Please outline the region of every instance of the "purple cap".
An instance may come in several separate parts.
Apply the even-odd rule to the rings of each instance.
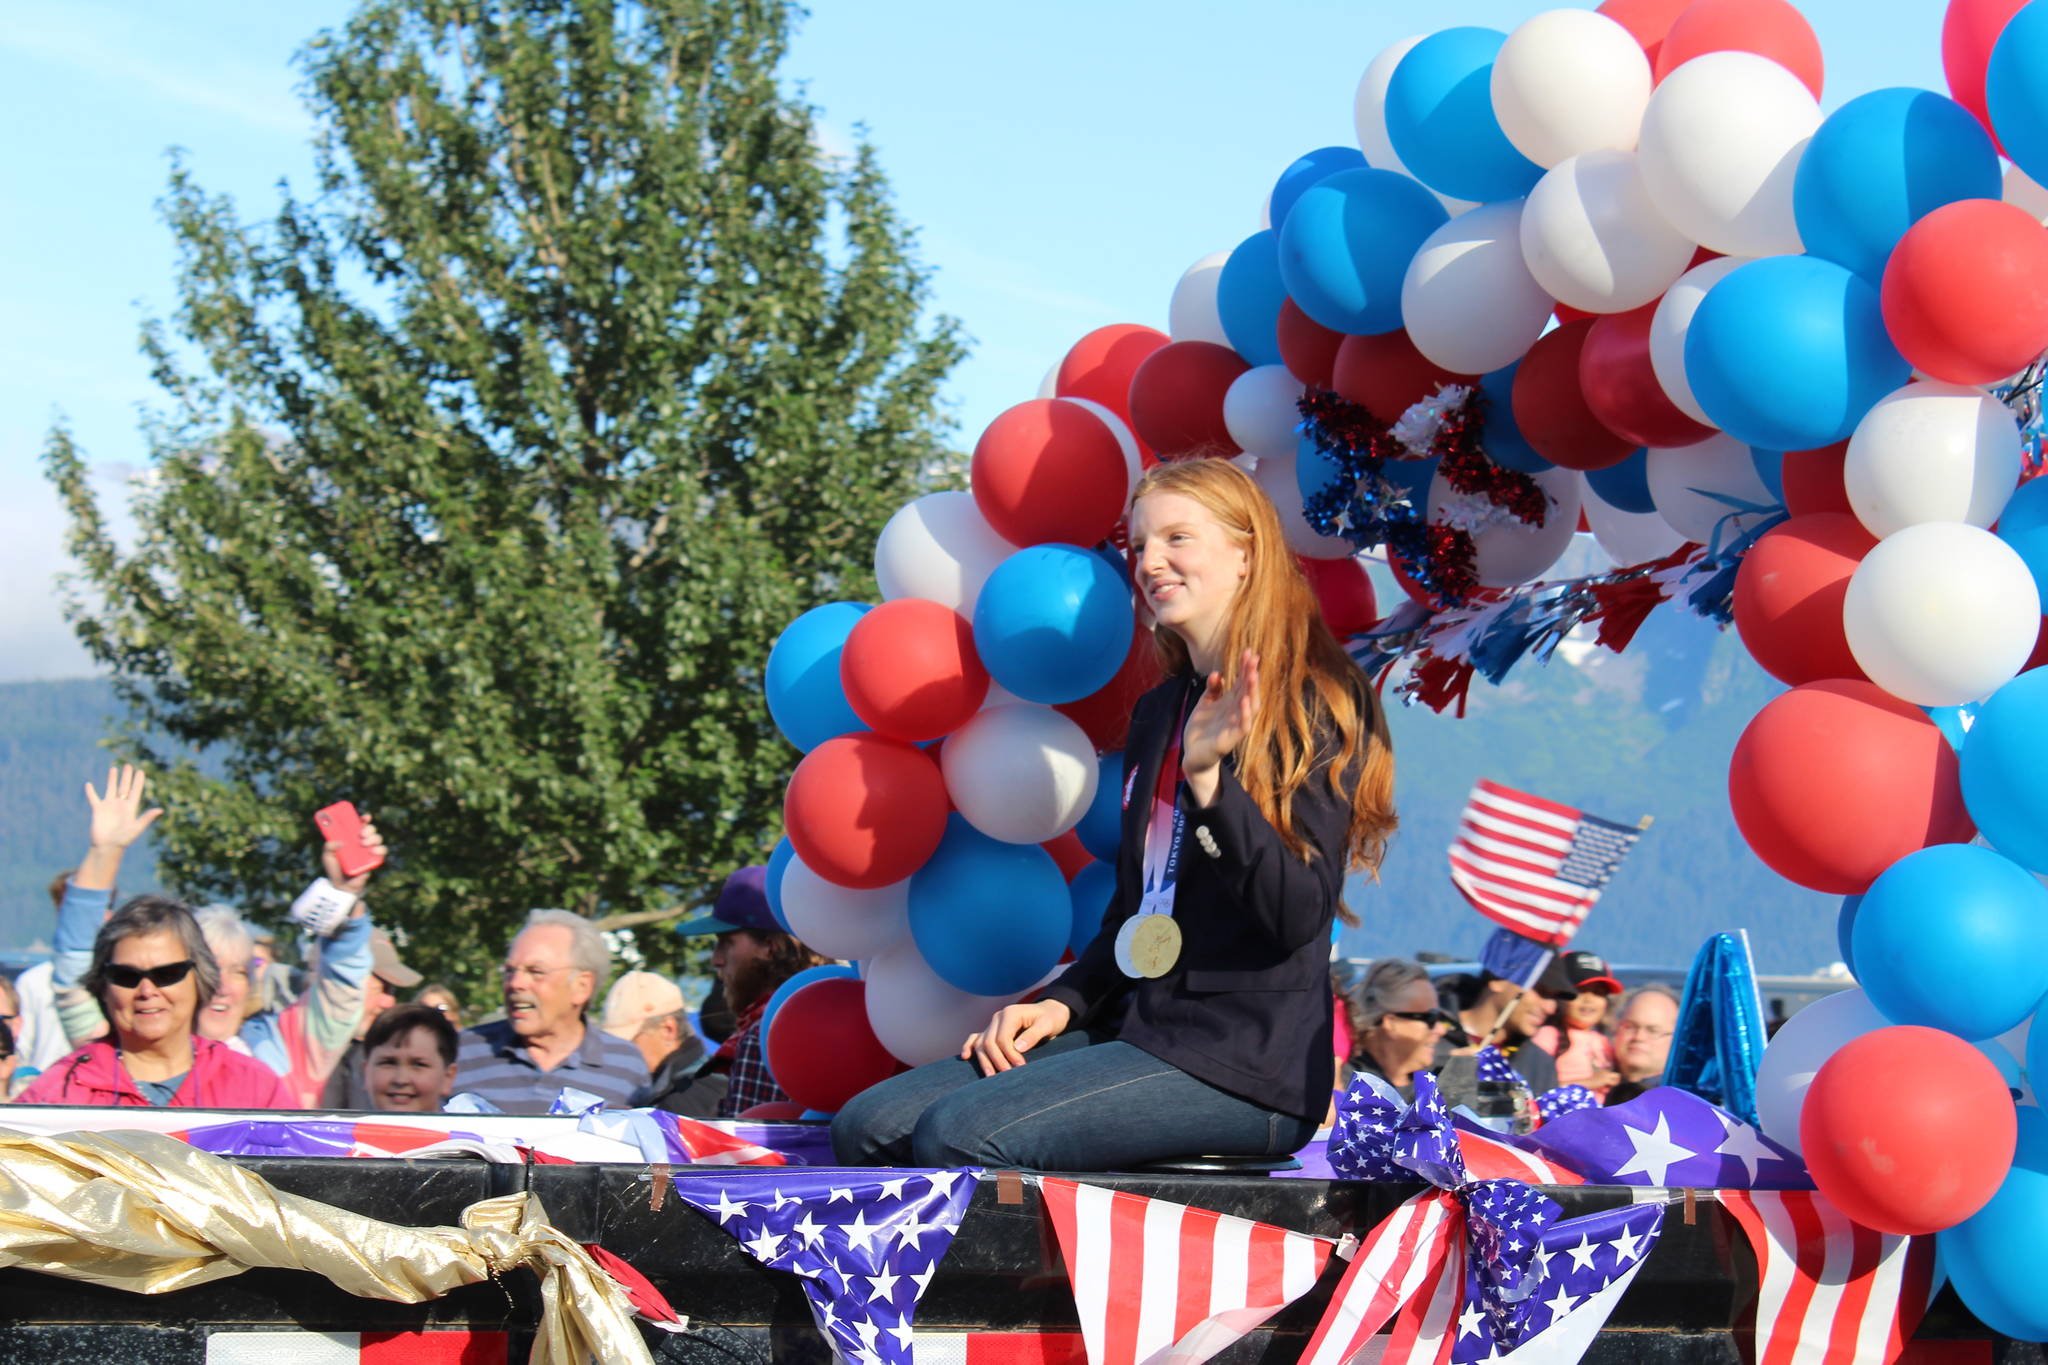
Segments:
[[[756,865],[741,868],[728,876],[716,899],[712,913],[684,922],[674,931],[684,937],[744,930],[760,933],[785,932],[772,913],[767,899],[765,866]]]

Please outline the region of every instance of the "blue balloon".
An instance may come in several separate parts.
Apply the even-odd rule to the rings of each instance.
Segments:
[[[840,658],[846,639],[855,623],[872,608],[865,603],[833,602],[811,608],[786,627],[773,645],[765,673],[765,692],[772,718],[787,740],[806,752],[837,735],[868,730],[847,702],[840,679]]]
[[[2017,536],[2048,527],[2048,478],[2035,478],[2022,483],[2012,494],[1998,518],[1998,531],[2001,536]]]
[[[2039,74],[2048,67],[2048,6],[2028,3],[2008,21],[1998,38],[1986,70],[1985,94],[1992,127],[2008,156],[2027,174],[2038,182],[2048,184],[2048,88],[2044,88]]]
[[[1974,1045],[1998,1068],[2008,1090],[2017,1101],[2024,1091],[2026,1083],[2020,1064],[2006,1047],[1995,1040],[1981,1040]]]
[[[1095,797],[1075,828],[1078,839],[1093,858],[1114,864],[1121,842],[1123,755],[1120,750],[1100,755],[1098,762],[1098,783]]]
[[[1984,839],[2005,856],[2037,872],[2048,871],[2048,768],[2043,767],[2048,751],[2048,668],[2036,668],[2020,674],[1980,704],[1960,753],[1960,776],[1964,802]]]
[[[1264,229],[1245,239],[1230,255],[1218,277],[1216,298],[1219,317],[1230,344],[1251,366],[1282,364],[1277,338],[1277,322],[1288,293],[1281,277],[1278,232]]]
[[[1070,545],[1051,543],[1021,549],[999,565],[984,584],[974,609],[973,630],[977,651],[994,679],[1018,697],[1045,705],[1078,700],[1098,690],[1114,677],[1129,652],[1133,631],[1132,596],[1128,581],[1095,552]]]
[[[1415,45],[1399,62],[1385,94],[1385,121],[1394,153],[1415,177],[1430,188],[1451,197],[1483,202],[1511,199],[1526,194],[1543,175],[1543,169],[1521,154],[1502,131],[1494,112],[1490,87],[1494,60],[1506,37],[1498,31],[1477,26],[1440,30]]]
[[[1532,447],[1521,434],[1513,414],[1512,399],[1513,385],[1520,361],[1481,377],[1478,387],[1481,411],[1484,421],[1482,445],[1488,457],[1501,467],[1529,474],[1539,473],[1556,467]]]
[[[1855,963],[1853,945],[1853,929],[1863,898],[1862,894],[1853,894],[1844,897],[1838,913],[1837,935],[1843,963],[1848,967],[1851,975],[1855,976]]]
[[[1335,174],[1307,189],[1295,203],[1279,236],[1278,266],[1287,295],[1316,323],[1347,334],[1384,334],[1401,328],[1401,287],[1409,263],[1425,239],[1448,219],[1442,204],[1415,180],[1392,171],[1364,168]]]
[[[764,891],[772,915],[780,928],[785,932],[790,932],[782,902],[782,879],[789,865],[796,855],[793,844],[786,835],[779,840],[766,865],[764,880]]]
[[[1369,164],[1361,151],[1351,146],[1330,146],[1317,149],[1298,158],[1285,169],[1277,181],[1270,196],[1269,217],[1274,230],[1281,228],[1294,205],[1307,189],[1338,172],[1364,168]]]
[[[1959,754],[1980,710],[1980,703],[1966,703],[1956,706],[1922,708],[1930,718],[1934,721],[1953,750]]]
[[[800,1121],[826,1121],[832,1119],[837,1111],[825,1111],[806,1108],[800,1116]]]
[[[2048,1117],[2035,1105],[2018,1106],[2018,1142],[2013,1164],[1991,1200],[1972,1216],[1936,1235],[1941,1262],[1963,1302],[1982,1323],[1996,1333],[2022,1341],[2048,1342],[2048,1294],[2042,1293],[2038,1260],[2041,1227],[2048,1224]]]
[[[925,961],[944,982],[969,993],[994,996],[1019,993],[1039,981],[1061,958],[1071,932],[1072,910],[1065,881],[1052,857],[1039,846],[1003,843],[979,832],[957,813],[948,817],[947,833],[931,859],[910,879],[909,919],[912,938]]]
[[[1937,1027],[1973,1041],[2003,1034],[2033,1013],[2048,992],[2048,890],[2023,868],[1997,852],[1971,845],[1941,844],[1915,851],[1892,864],[1870,887],[1857,911],[1851,937],[1859,982],[1873,1005],[1894,1024]]]
[[[1105,862],[1097,861],[1089,864],[1080,870],[1068,887],[1072,916],[1068,948],[1078,956],[1099,935],[1115,892],[1116,882],[1116,868]]]
[[[1908,381],[1912,368],[1891,343],[1881,313],[1877,287],[1840,265],[1808,256],[1777,256],[1739,266],[1709,290],[1695,314],[1684,342],[1684,364],[1695,398],[1713,423],[1743,443],[1772,450],[1810,450],[1844,440],[1876,402]]]
[[[1620,511],[1639,514],[1653,512],[1655,508],[1647,480],[1647,450],[1640,448],[1619,464],[1585,473],[1587,485],[1602,501]]]
[[[1824,121],[1799,159],[1794,188],[1794,210],[1799,233],[1808,254],[1838,263],[1871,281],[1878,281],[1895,245],[1910,227],[1933,210],[1962,199],[2000,199],[2002,180],[1996,149],[1978,119],[1956,101],[1927,90],[1897,87],[1874,91],[1849,101]]]
[[[1783,472],[1783,452],[1752,447],[1751,452],[1752,464],[1773,499],[1780,504],[1784,503]]]
[[[773,1020],[785,1002],[801,988],[814,982],[835,979],[857,979],[858,975],[854,967],[836,963],[830,963],[804,969],[787,978],[770,996],[763,1010],[759,1026],[761,1038],[765,1041]]]

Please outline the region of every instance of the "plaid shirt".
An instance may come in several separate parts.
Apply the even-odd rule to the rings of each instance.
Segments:
[[[758,1104],[788,1100],[771,1073],[765,1060],[763,1032],[759,1024],[767,1001],[763,996],[739,1015],[735,1032],[720,1049],[720,1061],[728,1058],[729,1088],[719,1107],[718,1116],[729,1119]]]

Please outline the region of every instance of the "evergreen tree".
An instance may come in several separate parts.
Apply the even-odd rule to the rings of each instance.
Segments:
[[[527,908],[554,904],[617,922],[700,900],[734,866],[761,858],[778,833],[781,790],[796,755],[768,722],[760,678],[776,631],[819,600],[871,596],[871,543],[889,513],[924,486],[955,476],[934,398],[963,345],[953,321],[920,322],[926,284],[871,148],[837,159],[820,149],[811,110],[777,83],[794,7],[783,0],[370,0],[342,30],[315,38],[303,55],[318,134],[319,195],[252,227],[175,163],[164,210],[182,257],[175,325],[146,328],[144,344],[169,401],[151,425],[152,465],[136,492],[133,549],[116,543],[68,434],[53,432],[44,459],[71,512],[75,626],[135,710],[125,752],[160,775],[164,879],[191,895],[232,897],[259,914],[285,904],[311,864],[312,810],[344,796],[377,819],[395,853],[372,898],[427,970],[479,977]],[[668,934],[648,932],[642,946],[667,960]]]

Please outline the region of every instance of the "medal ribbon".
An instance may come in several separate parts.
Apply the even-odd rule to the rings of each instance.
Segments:
[[[1191,707],[1185,705],[1173,730],[1160,767],[1151,817],[1144,843],[1144,888],[1138,915],[1172,913],[1186,817],[1177,800],[1178,787],[1184,775],[1181,760],[1182,734]]]

